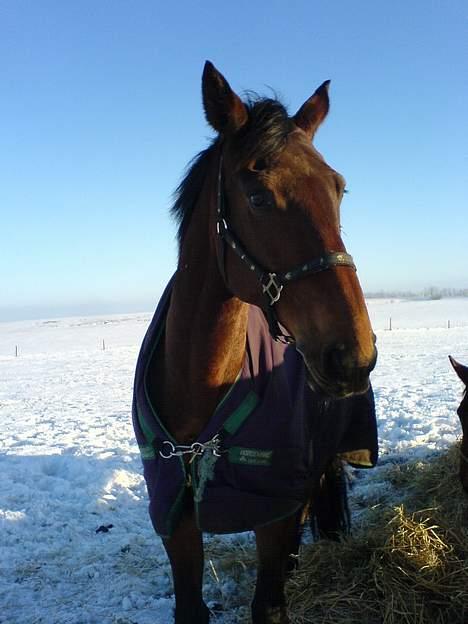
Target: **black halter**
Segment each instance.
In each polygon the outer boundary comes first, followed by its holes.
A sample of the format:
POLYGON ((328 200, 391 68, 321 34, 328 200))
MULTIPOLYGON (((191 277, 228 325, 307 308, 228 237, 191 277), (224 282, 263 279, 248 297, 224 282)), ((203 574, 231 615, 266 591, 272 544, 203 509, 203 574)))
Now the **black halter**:
MULTIPOLYGON (((293 337, 284 333, 281 328, 274 305, 279 301, 284 285, 310 275, 324 271, 337 266, 345 266, 356 270, 352 256, 345 252, 335 252, 331 251, 318 258, 312 260, 285 272, 270 272, 257 263, 248 253, 230 228, 228 222, 223 190, 222 171, 223 160, 221 155, 218 174, 217 199, 217 234, 222 242, 229 246, 257 277, 262 289, 262 292, 266 299, 266 306, 262 308, 268 323, 271 336, 276 340, 290 345, 295 342, 293 337)), ((220 269, 224 280, 227 285, 225 267, 225 249, 223 244, 220 244, 220 269)))

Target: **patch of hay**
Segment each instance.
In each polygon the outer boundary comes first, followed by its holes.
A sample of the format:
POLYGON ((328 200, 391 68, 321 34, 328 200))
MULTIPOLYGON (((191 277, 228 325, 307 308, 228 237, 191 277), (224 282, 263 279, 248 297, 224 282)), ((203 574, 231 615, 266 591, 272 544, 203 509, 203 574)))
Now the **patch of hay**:
POLYGON ((204 595, 208 605, 214 613, 220 612, 224 614, 223 621, 239 624, 248 624, 250 620, 250 602, 252 598, 252 589, 255 585, 256 567, 256 551, 254 537, 245 535, 229 540, 224 537, 212 536, 205 540, 205 563, 207 576, 211 581, 204 589, 204 595))
POLYGON ((322 542, 304 548, 299 569, 293 576, 287 588, 292 624, 464 624, 468 624, 468 496, 464 493, 458 480, 459 446, 455 445, 449 452, 434 459, 397 465, 390 470, 387 477, 397 491, 401 491, 401 505, 394 507, 379 505, 368 511, 365 524, 351 537, 340 543, 322 542))

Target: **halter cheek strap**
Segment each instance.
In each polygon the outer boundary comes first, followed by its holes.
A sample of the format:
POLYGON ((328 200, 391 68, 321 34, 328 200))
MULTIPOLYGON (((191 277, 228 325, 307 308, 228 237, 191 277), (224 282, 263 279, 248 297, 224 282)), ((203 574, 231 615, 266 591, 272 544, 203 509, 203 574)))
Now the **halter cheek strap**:
POLYGON ((339 266, 349 267, 356 270, 352 256, 345 252, 337 252, 331 251, 319 257, 287 271, 281 272, 271 272, 265 269, 250 256, 229 226, 226 211, 222 180, 222 157, 221 155, 218 173, 217 198, 217 212, 216 225, 217 237, 221 240, 220 251, 220 270, 224 281, 227 285, 227 279, 225 267, 225 245, 231 248, 236 254, 256 276, 259 282, 267 304, 262 309, 268 322, 270 333, 276 341, 291 344, 295 342, 293 337, 283 332, 276 313, 275 304, 280 300, 284 285, 302 278, 339 266))

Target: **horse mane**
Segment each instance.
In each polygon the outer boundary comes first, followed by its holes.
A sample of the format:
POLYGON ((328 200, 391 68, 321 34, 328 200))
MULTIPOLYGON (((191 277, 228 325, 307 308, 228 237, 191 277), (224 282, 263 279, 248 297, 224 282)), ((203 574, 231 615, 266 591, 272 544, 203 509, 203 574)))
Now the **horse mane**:
POLYGON ((171 208, 171 213, 178 224, 177 240, 180 248, 192 214, 199 196, 209 168, 211 154, 214 150, 217 142, 216 138, 209 147, 202 151, 191 160, 187 167, 187 172, 174 193, 175 200, 171 208))
MULTIPOLYGON (((238 167, 243 167, 250 163, 256 163, 257 168, 262 169, 272 164, 284 147, 288 136, 294 126, 283 104, 278 99, 262 98, 255 94, 250 92, 245 103, 248 114, 247 122, 242 127, 232 138, 233 149, 237 152, 238 167)), ((189 223, 199 197, 211 163, 211 156, 222 139, 217 136, 209 146, 190 161, 185 174, 174 194, 175 199, 171 209, 171 213, 178 225, 177 239, 180 247, 182 243, 189 223)))

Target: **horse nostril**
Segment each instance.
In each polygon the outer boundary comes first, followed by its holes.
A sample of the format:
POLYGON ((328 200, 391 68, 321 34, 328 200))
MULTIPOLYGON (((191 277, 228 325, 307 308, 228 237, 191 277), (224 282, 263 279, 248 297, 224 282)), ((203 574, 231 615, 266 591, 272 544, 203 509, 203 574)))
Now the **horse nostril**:
POLYGON ((340 343, 332 346, 325 350, 323 356, 323 368, 325 373, 332 378, 341 378, 345 376, 346 367, 346 348, 344 344, 340 343))
POLYGON ((356 385, 360 385, 368 380, 369 373, 374 369, 377 358, 377 349, 374 347, 371 359, 366 365, 359 365, 355 358, 353 350, 348 348, 344 343, 338 343, 328 347, 324 352, 322 361, 323 371, 329 378, 344 382, 351 382, 356 385))

